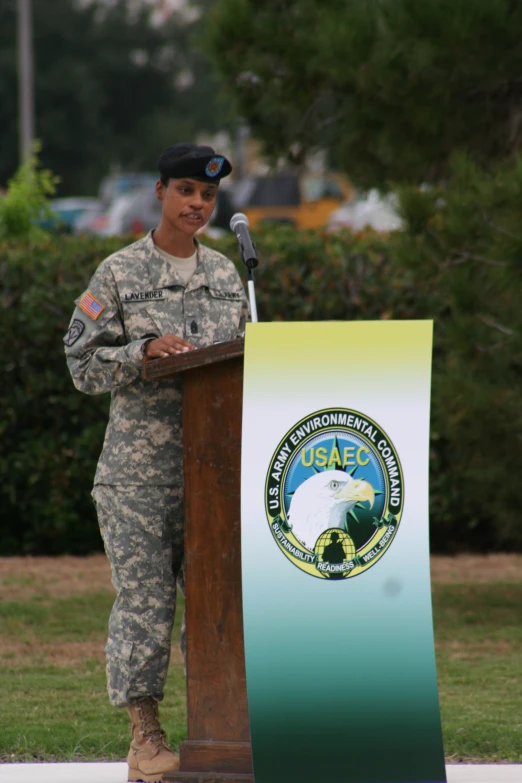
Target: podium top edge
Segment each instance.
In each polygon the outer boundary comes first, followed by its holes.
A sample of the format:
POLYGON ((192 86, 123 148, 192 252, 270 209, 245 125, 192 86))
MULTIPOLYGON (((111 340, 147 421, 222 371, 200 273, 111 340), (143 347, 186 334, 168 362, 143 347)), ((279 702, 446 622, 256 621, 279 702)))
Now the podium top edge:
POLYGON ((162 359, 144 359, 142 363, 142 376, 147 380, 154 380, 171 377, 182 372, 243 356, 244 352, 244 337, 219 343, 199 349, 193 350, 162 359))

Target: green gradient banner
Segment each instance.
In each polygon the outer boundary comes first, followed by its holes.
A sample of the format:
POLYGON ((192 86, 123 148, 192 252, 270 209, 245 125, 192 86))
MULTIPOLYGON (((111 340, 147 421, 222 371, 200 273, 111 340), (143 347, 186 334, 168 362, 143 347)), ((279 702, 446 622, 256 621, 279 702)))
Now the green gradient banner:
POLYGON ((435 665, 430 583, 428 528, 428 465, 432 322, 390 322, 249 324, 246 331, 242 453, 242 556, 244 625, 247 684, 255 783, 446 783, 435 665))

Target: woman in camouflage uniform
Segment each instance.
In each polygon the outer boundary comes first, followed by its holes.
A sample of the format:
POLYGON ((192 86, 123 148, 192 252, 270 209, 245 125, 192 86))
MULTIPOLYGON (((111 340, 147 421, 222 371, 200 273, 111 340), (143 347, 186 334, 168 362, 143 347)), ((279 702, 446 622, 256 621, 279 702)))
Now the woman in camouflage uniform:
POLYGON ((238 273, 230 259, 198 243, 194 234, 209 220, 215 205, 219 180, 231 172, 230 162, 210 148, 178 143, 164 151, 158 161, 160 177, 155 188, 162 205, 161 224, 150 234, 102 261, 85 292, 80 298, 64 341, 68 365, 76 388, 91 395, 111 391, 110 417, 96 474, 93 497, 117 595, 110 617, 106 650, 108 689, 112 705, 129 708, 133 737, 128 757, 129 780, 160 781, 163 773, 179 769, 179 757, 170 750, 159 724, 157 703, 162 700, 170 653, 170 645, 176 598, 176 582, 183 582, 183 489, 181 423, 181 380, 145 381, 140 374, 143 357, 159 359, 242 335, 249 309, 238 273))

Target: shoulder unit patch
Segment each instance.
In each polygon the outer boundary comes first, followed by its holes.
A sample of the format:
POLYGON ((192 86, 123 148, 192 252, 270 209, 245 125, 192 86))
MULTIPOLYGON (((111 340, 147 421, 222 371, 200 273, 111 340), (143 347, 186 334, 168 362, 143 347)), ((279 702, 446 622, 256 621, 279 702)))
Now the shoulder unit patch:
POLYGON ((85 330, 85 325, 82 321, 78 319, 74 319, 68 331, 63 339, 64 344, 68 347, 72 346, 79 338, 85 330))

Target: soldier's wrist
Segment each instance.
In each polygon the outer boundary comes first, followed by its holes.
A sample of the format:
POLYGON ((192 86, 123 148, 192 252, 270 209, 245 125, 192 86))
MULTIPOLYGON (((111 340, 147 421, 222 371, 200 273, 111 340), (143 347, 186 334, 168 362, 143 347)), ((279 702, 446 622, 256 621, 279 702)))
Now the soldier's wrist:
POLYGON ((148 346, 150 342, 158 338, 155 336, 151 336, 153 337, 150 337, 144 341, 141 347, 141 352, 143 357, 146 357, 147 346, 148 346))

